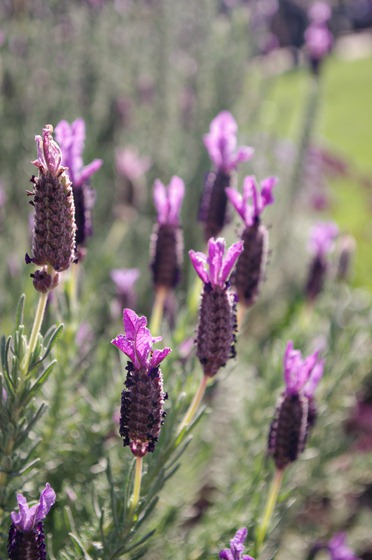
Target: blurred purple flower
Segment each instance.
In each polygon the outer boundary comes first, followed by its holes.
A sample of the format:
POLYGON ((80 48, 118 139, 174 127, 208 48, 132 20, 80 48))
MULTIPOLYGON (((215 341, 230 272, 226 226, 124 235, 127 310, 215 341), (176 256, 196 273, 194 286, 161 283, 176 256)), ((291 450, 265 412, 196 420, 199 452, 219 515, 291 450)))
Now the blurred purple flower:
POLYGON ((167 347, 161 350, 153 349, 153 344, 162 340, 162 337, 153 337, 147 327, 147 321, 145 316, 139 317, 133 310, 126 308, 123 313, 123 321, 126 335, 119 335, 111 342, 120 350, 129 357, 136 369, 142 369, 147 371, 158 366, 161 362, 172 350, 167 347))
POLYGON ((305 32, 305 42, 308 54, 311 60, 318 61, 324 58, 330 52, 333 42, 333 36, 331 32, 325 25, 311 24, 305 32))
POLYGON ((179 215, 184 196, 185 189, 183 180, 177 176, 173 176, 167 188, 159 179, 155 180, 153 193, 155 206, 158 214, 158 223, 161 225, 165 224, 175 226, 179 226, 179 215))
POLYGON ((239 164, 249 160, 253 156, 254 150, 250 147, 239 147, 237 150, 237 124, 232 114, 228 111, 222 111, 211 121, 209 133, 204 136, 204 144, 208 151, 210 157, 217 170, 221 170, 225 173, 229 173, 235 169, 239 164))
POLYGON ((222 238, 211 238, 208 243, 208 255, 190 250, 189 255, 192 263, 197 273, 205 284, 209 283, 214 287, 218 286, 223 288, 237 260, 243 249, 243 241, 236 242, 229 248, 225 255, 225 240, 222 238))
POLYGON ((62 162, 68 169, 68 173, 74 187, 80 187, 89 181, 90 177, 98 171, 102 165, 102 159, 96 159, 88 165, 84 166, 82 157, 85 141, 85 122, 82 118, 78 118, 70 124, 65 120, 60 121, 55 128, 56 138, 61 147, 62 153, 62 162))
POLYGON ((316 388, 323 374, 324 361, 318 359, 318 351, 304 359, 300 351, 294 349, 292 340, 287 345, 284 357, 284 378, 286 386, 285 390, 287 395, 294 395, 301 392, 309 398, 313 397, 316 388))
POLYGON ((96 159, 85 167, 83 164, 82 153, 84 148, 85 138, 85 124, 84 119, 80 118, 73 121, 71 126, 67 121, 63 120, 58 123, 56 127, 56 137, 61 145, 62 153, 62 161, 68 168, 69 176, 72 182, 73 193, 75 208, 75 219, 77 228, 76 235, 76 244, 79 252, 78 257, 82 258, 85 252, 82 248, 86 241, 87 237, 92 235, 92 220, 91 213, 95 200, 95 193, 89 184, 90 177, 99 170, 102 164, 102 159, 96 159))
POLYGON ((329 542, 327 547, 330 555, 331 560, 359 560, 355 554, 346 544, 346 536, 344 532, 340 532, 335 534, 329 542))
POLYGON ((259 192, 256 181, 254 176, 247 176, 244 181, 243 190, 243 196, 237 190, 230 187, 226 189, 227 196, 242 219, 246 226, 252 226, 262 213, 266 206, 273 203, 272 188, 278 183, 278 179, 275 177, 269 177, 261 181, 261 190, 259 192))
POLYGON ((318 1, 311 5, 308 11, 308 15, 311 22, 321 25, 327 23, 331 17, 332 12, 330 6, 326 3, 322 1, 318 1))
POLYGON ((48 483, 47 483, 40 496, 39 502, 30 508, 28 506, 26 498, 21 494, 16 495, 19 508, 19 513, 13 512, 11 514, 11 520, 16 529, 21 532, 27 532, 31 531, 35 528, 36 524, 43 520, 49 512, 55 502, 56 496, 54 491, 48 483))
POLYGON ((117 298, 120 309, 127 307, 131 308, 135 307, 136 301, 135 285, 140 275, 139 269, 135 268, 122 268, 120 269, 113 269, 110 274, 110 276, 116 287, 117 298))
POLYGON ((122 176, 134 182, 147 172, 151 165, 151 159, 145 156, 141 157, 136 149, 128 146, 127 148, 117 150, 115 156, 116 168, 118 173, 122 176))
POLYGON ((313 226, 310 234, 309 243, 309 251, 315 256, 320 258, 324 258, 333 248, 334 242, 339 232, 337 225, 333 222, 322 222, 313 226))
POLYGON ((237 531, 234 537, 230 542, 230 549, 225 549, 219 553, 219 558, 222 560, 254 560, 251 556, 243 554, 245 549, 244 542, 246 538, 248 533, 247 529, 243 527, 237 531))

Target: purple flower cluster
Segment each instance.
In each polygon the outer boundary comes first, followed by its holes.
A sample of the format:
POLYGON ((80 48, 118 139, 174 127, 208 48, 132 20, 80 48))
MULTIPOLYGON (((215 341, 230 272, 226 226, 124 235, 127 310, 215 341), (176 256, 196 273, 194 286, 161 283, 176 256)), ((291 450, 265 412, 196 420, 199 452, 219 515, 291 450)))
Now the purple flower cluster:
POLYGON ((18 513, 12 511, 11 516, 12 525, 9 532, 8 543, 8 554, 10 560, 18 560, 21 558, 33 560, 46 560, 46 551, 43 527, 43 521, 46 516, 55 502, 56 496, 54 491, 47 482, 40 496, 39 502, 30 508, 25 497, 21 494, 16 495, 19 509, 18 513))
POLYGON ((333 43, 333 36, 328 26, 328 22, 331 16, 331 10, 328 4, 321 1, 318 1, 309 8, 308 15, 311 22, 305 32, 305 42, 306 50, 311 66, 312 70, 315 75, 319 73, 321 61, 328 55, 331 50, 333 43))
POLYGON ((251 556, 243 554, 245 549, 244 542, 246 538, 248 533, 247 529, 244 527, 237 531, 234 537, 230 542, 230 548, 222 550, 219 554, 220 560, 254 560, 251 556))
POLYGON ((334 243, 339 231, 337 225, 332 222, 317 223, 311 230, 309 242, 309 250, 313 256, 309 266, 308 275, 305 288, 306 295, 309 301, 313 302, 322 291, 328 267, 327 255, 332 251, 334 243))
POLYGON ((294 349, 292 340, 287 345, 284 357, 284 373, 285 389, 280 397, 270 429, 268 443, 268 454, 273 457, 277 469, 282 470, 289 464, 297 459, 304 450, 308 435, 315 422, 316 416, 316 408, 314 400, 314 393, 323 373, 324 362, 319 357, 319 351, 312 354, 304 359, 300 351, 294 349))

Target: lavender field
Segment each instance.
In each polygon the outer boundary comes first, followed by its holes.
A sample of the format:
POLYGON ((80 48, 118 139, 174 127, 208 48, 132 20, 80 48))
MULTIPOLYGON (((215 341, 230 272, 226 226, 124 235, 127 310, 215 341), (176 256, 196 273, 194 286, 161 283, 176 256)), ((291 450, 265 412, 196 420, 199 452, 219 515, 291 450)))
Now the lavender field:
POLYGON ((141 558, 152 560, 372 560, 372 355, 371 164, 372 10, 368 2, 308 2, 297 0, 47 0, 3 0, 0 10, 0 267, 0 560, 133 560, 141 558))

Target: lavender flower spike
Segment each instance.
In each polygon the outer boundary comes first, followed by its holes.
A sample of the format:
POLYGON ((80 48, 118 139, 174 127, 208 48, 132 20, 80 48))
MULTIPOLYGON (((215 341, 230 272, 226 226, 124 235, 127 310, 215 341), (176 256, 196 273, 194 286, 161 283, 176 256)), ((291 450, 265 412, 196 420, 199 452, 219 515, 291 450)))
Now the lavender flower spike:
POLYGON ((237 327, 236 316, 236 303, 234 294, 229 289, 228 279, 237 260, 243 249, 243 241, 238 242, 232 245, 225 254, 225 241, 221 238, 208 240, 208 255, 199 252, 189 251, 190 258, 197 273, 204 283, 199 312, 199 321, 196 340, 197 346, 197 355, 202 366, 205 376, 212 377, 225 365, 228 359, 235 356, 236 331, 237 327))
POLYGON ((159 365, 171 351, 170 347, 161 350, 153 349, 153 344, 161 340, 161 337, 153 337, 147 327, 147 321, 145 317, 140 317, 130 309, 124 309, 123 316, 125 335, 119 335, 111 342, 129 358, 125 388, 122 393, 121 402, 120 434, 123 439, 123 446, 129 446, 135 457, 143 457, 146 453, 154 450, 165 415, 163 406, 166 395, 163 391, 163 384, 162 375, 159 365))
POLYGON ((86 238, 92 234, 92 224, 91 213, 95 200, 95 193, 89 184, 90 177, 99 170, 102 164, 102 159, 96 159, 86 166, 84 166, 82 156, 85 140, 85 124, 84 119, 80 118, 73 121, 71 125, 65 120, 60 121, 57 125, 55 130, 57 141, 60 143, 62 151, 62 163, 69 168, 69 174, 72 184, 73 193, 75 208, 75 217, 77 229, 76 238, 76 243, 80 258, 84 257, 85 251, 81 248, 85 244, 86 238))
POLYGON ((292 340, 287 345, 284 357, 284 378, 286 387, 279 400, 269 433, 268 448, 269 455, 273 457, 277 469, 282 470, 290 463, 296 460, 305 447, 308 435, 315 422, 316 416, 316 408, 314 400, 314 393, 323 373, 324 361, 320 360, 317 352, 303 359, 300 351, 294 349, 292 340))
POLYGON ((219 555, 220 560, 254 560, 251 556, 243 554, 245 549, 244 542, 246 538, 248 533, 247 529, 243 527, 237 531, 234 537, 230 542, 230 549, 225 549, 220 552, 219 555))
POLYGON ((32 274, 35 290, 46 293, 58 284, 58 272, 66 270, 75 259, 75 209, 72 194, 71 183, 66 173, 66 168, 61 165, 62 154, 58 145, 52 138, 53 127, 50 125, 45 125, 42 136, 35 136, 38 159, 32 163, 39 169, 38 177, 32 176, 31 181, 34 185, 33 190, 26 193, 34 198, 30 203, 35 209, 32 245, 33 257, 26 254, 26 264, 32 263, 45 267, 32 274))
POLYGON ((346 536, 344 532, 336 533, 328 543, 327 548, 330 555, 331 560, 360 560, 350 548, 346 544, 346 536))
POLYGON ((309 249, 313 256, 309 266, 308 276, 305 288, 305 293, 310 301, 314 301, 321 292, 323 288, 324 283, 328 266, 327 256, 333 248, 334 241, 338 234, 338 226, 332 222, 317 223, 311 230, 309 245, 309 249))
POLYGON ((255 178, 251 176, 247 176, 244 181, 243 188, 243 194, 232 188, 226 188, 227 196, 242 219, 245 225, 241 238, 244 242, 244 250, 237 263, 236 272, 233 278, 233 283, 237 291, 239 303, 247 307, 253 304, 258 296, 259 288, 264 276, 267 257, 268 239, 268 230, 261 222, 261 214, 267 205, 272 204, 274 200, 272 190, 279 180, 272 176, 265 179, 261 182, 261 189, 258 188, 255 178))
POLYGON ((154 201, 158 216, 157 223, 154 228, 151 239, 150 253, 151 261, 151 267, 153 274, 153 282, 156 288, 164 288, 167 290, 175 288, 180 279, 183 256, 183 237, 180 225, 180 212, 184 196, 185 189, 183 180, 179 177, 173 176, 167 188, 160 180, 156 180, 154 186, 154 201))
POLYGON ((232 174, 240 163, 247 161, 252 157, 254 150, 249 147, 241 147, 237 149, 237 123, 229 111, 222 111, 211 122, 209 134, 204 136, 204 142, 214 166, 214 170, 207 174, 199 210, 199 221, 204 222, 205 238, 207 240, 211 237, 219 234, 227 220, 226 214, 227 206, 227 199, 225 189, 230 186, 232 174))
POLYGON ((43 528, 43 520, 49 512, 55 501, 56 496, 54 491, 47 482, 40 496, 40 501, 29 509, 27 501, 22 494, 18 494, 17 499, 20 513, 12 512, 11 515, 12 524, 9 532, 8 545, 8 553, 10 560, 18 560, 21 558, 32 560, 46 560, 46 552, 43 528))
POLYGON ((237 132, 238 128, 235 119, 229 111, 222 111, 211 121, 209 133, 204 136, 204 144, 216 169, 228 173, 237 168, 238 164, 248 161, 254 155, 254 149, 250 147, 239 147, 237 150, 237 132))

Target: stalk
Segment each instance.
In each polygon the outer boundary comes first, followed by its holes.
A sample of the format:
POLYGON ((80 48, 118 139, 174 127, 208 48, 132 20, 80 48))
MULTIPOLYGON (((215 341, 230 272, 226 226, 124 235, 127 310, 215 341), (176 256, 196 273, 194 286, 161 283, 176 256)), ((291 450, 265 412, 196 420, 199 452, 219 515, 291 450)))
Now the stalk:
POLYGON ((270 521, 272 517, 278 498, 281 485, 283 479, 284 469, 277 469, 275 473, 265 507, 264 514, 260 526, 258 527, 256 541, 256 555, 258 556, 260 552, 261 548, 266 536, 270 521))
POLYGON ((204 374, 196 393, 177 431, 177 434, 180 435, 186 426, 190 424, 203 398, 209 378, 204 374))

